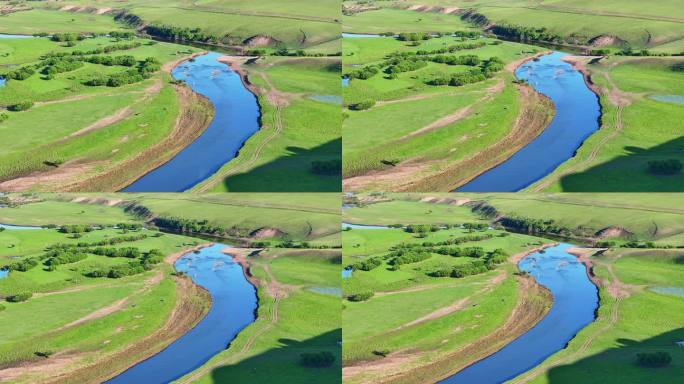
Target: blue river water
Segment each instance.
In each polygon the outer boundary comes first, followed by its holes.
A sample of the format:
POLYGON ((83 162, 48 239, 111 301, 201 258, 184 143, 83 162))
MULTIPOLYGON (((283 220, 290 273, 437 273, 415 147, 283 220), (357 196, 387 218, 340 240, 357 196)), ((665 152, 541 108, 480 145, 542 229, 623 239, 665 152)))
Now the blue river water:
POLYGON ((194 186, 210 176, 226 163, 235 158, 245 141, 259 129, 260 111, 256 97, 244 86, 238 74, 233 71, 225 64, 217 60, 223 54, 212 52, 178 65, 172 72, 174 79, 183 80, 196 92, 208 98, 215 107, 215 115, 209 126, 198 138, 169 161, 145 175, 121 191, 124 192, 182 192, 194 186))
POLYGON ((535 139, 501 164, 485 172, 456 190, 460 192, 515 192, 527 187, 550 173, 562 163, 574 156, 577 150, 586 139, 599 128, 600 107, 597 96, 586 86, 583 75, 561 59, 567 54, 559 52, 540 57, 537 61, 529 61, 518 68, 515 74, 518 79, 526 80, 533 88, 551 99, 555 106, 555 115, 549 126, 535 139))
POLYGON ((43 227, 35 226, 26 226, 14 225, 4 224, 0 224, 0 228, 4 228, 8 230, 27 230, 40 229, 43 227))
POLYGON ((342 222, 342 229, 348 228, 355 229, 353 228, 362 229, 387 229, 390 227, 386 226, 374 225, 356 224, 346 223, 342 222))
POLYGON ((589 279, 584 265, 565 250, 573 245, 562 243, 556 246, 547 248, 544 253, 534 253, 522 259, 519 264, 519 270, 528 272, 541 285, 549 289, 553 296, 553 305, 545 317, 532 328, 497 352, 482 360, 439 382, 445 384, 477 383, 482 384, 499 384, 518 376, 539 364, 552 354, 564 348, 571 339, 582 329, 594 321, 595 312, 598 307, 598 290, 589 279))
POLYGON ((354 33, 342 33, 342 37, 345 38, 372 38, 381 37, 381 35, 377 34, 372 34, 354 33))
POLYGON ((130 384, 134 383, 157 384, 168 383, 196 369, 215 355, 226 349, 239 332, 255 320, 255 311, 257 307, 256 289, 247 281, 239 264, 233 262, 231 257, 221 252, 227 246, 223 244, 216 244, 202 249, 198 253, 190 252, 179 259, 175 265, 176 270, 184 272, 197 284, 208 290, 212 298, 212 305, 207 315, 192 329, 159 353, 130 368, 118 376, 106 382, 112 384, 130 384))

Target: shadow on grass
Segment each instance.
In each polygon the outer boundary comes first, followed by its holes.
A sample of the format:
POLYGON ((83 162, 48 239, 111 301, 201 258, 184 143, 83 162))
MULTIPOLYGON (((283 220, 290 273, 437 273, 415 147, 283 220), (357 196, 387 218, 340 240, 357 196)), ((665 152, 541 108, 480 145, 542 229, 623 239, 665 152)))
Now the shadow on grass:
POLYGON ((684 192, 684 173, 666 176, 662 175, 653 175, 648 172, 648 162, 655 160, 677 159, 684 163, 684 136, 648 149, 630 146, 623 149, 630 154, 618 157, 612 160, 595 166, 585 171, 568 175, 561 178, 560 182, 563 191, 568 192, 684 192))
POLYGON ((251 383, 292 384, 334 384, 341 383, 341 349, 340 342, 342 338, 342 329, 337 329, 306 340, 300 341, 288 339, 281 339, 277 341, 279 346, 260 354, 241 361, 237 364, 224 366, 213 370, 211 374, 214 383, 251 383), (333 353, 335 360, 332 366, 325 368, 308 368, 300 365, 300 354, 313 352, 327 351, 333 353))
POLYGON ((228 177, 224 180, 224 184, 228 191, 235 192, 341 192, 341 174, 328 176, 314 174, 311 170, 312 162, 319 161, 341 160, 342 143, 341 137, 311 149, 306 149, 298 147, 287 147, 289 154, 276 159, 246 172, 228 177))
POLYGON ((617 346, 605 350, 599 353, 586 357, 571 364, 559 366, 548 371, 548 384, 574 384, 578 383, 589 384, 610 384, 673 383, 680 382, 684 376, 684 347, 677 346, 676 342, 684 341, 684 328, 679 328, 651 338, 638 341, 623 338, 616 340, 617 346), (673 359, 669 366, 660 368, 644 368, 636 364, 637 354, 645 352, 668 352, 673 359))

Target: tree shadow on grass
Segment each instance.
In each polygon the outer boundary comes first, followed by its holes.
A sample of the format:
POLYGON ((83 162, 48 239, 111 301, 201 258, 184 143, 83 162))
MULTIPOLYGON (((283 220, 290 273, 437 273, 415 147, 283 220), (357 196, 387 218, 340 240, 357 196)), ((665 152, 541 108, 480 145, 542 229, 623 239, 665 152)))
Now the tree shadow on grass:
POLYGON ((301 341, 286 339, 278 339, 279 346, 260 354, 241 361, 236 364, 223 366, 213 370, 211 374, 214 383, 250 383, 291 384, 334 384, 341 383, 341 350, 342 330, 338 329, 301 341), (313 353, 323 351, 331 352, 335 357, 335 361, 332 366, 325 368, 308 368, 300 365, 300 354, 305 353, 313 353))
POLYGON ((648 161, 676 159, 684 163, 684 136, 678 138, 648 149, 630 146, 623 149, 630 154, 617 157, 612 160, 595 166, 582 172, 570 174, 561 178, 560 182, 563 191, 568 192, 684 192, 684 171, 674 175, 655 175, 648 172, 648 161))
POLYGON ((318 175, 311 172, 312 162, 317 161, 329 161, 336 160, 341 161, 342 142, 339 138, 310 149, 295 147, 287 147, 289 154, 252 169, 247 172, 229 176, 224 180, 224 184, 228 191, 235 192, 341 192, 341 165, 339 174, 333 175, 318 175))
POLYGON ((610 383, 623 384, 641 384, 648 383, 661 384, 682 382, 684 375, 684 347, 677 346, 676 342, 684 341, 684 328, 679 328, 666 333, 640 341, 628 339, 617 339, 617 347, 610 348, 567 365, 563 365, 550 369, 547 375, 549 384, 606 384, 610 383), (671 355, 672 361, 669 366, 660 368, 645 368, 636 364, 637 353, 645 353, 666 352, 671 355))

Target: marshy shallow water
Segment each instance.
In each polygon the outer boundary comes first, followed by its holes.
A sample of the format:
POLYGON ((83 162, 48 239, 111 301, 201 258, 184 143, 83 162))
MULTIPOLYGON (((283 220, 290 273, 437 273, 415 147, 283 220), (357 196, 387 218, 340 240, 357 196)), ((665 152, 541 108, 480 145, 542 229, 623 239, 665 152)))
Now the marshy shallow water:
POLYGON ((256 290, 246 279, 240 265, 234 262, 232 258, 221 251, 228 246, 224 244, 217 244, 202 249, 198 252, 189 252, 178 260, 175 264, 176 271, 184 272, 197 284, 206 289, 212 297, 212 305, 206 316, 193 328, 162 351, 146 360, 130 368, 106 383, 115 384, 143 383, 152 384, 168 383, 198 368, 215 355, 226 349, 239 332, 255 320, 255 311, 257 307, 256 290))
POLYGON ((511 379, 538 365, 555 352, 562 350, 579 331, 595 320, 595 312, 598 307, 598 290, 588 277, 585 266, 567 251, 571 244, 562 243, 557 246, 546 248, 544 252, 536 252, 522 259, 519 264, 519 269, 529 273, 541 285, 550 290, 553 296, 553 305, 544 318, 528 331, 508 344, 504 348, 464 369, 452 376, 439 382, 443 384, 476 383, 481 384, 498 384, 511 379))
POLYGON ((214 106, 215 114, 208 128, 194 141, 169 161, 145 175, 121 191, 124 192, 181 192, 191 188, 216 172, 225 164, 237 156, 239 150, 248 138, 260 129, 260 109, 256 98, 244 85, 239 75, 225 64, 218 61, 222 54, 211 52, 178 65, 171 73, 176 80, 183 80, 195 92, 208 98, 214 106))
POLYGON ((538 92, 550 98, 555 107, 555 114, 551 122, 538 137, 501 164, 485 172, 456 190, 460 192, 514 192, 525 188, 549 174, 561 164, 574 156, 577 150, 586 139, 599 128, 600 107, 598 97, 587 87, 582 74, 561 58, 568 55, 561 52, 554 52, 521 65, 515 72, 517 78, 526 81, 538 92))

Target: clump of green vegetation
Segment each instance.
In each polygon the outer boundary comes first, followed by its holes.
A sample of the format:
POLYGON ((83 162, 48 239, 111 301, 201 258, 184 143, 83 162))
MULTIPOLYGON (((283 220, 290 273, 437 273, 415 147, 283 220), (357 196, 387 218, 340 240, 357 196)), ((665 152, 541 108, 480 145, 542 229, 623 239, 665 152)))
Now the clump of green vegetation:
POLYGON ((23 292, 21 293, 17 293, 17 294, 6 297, 6 301, 15 303, 27 301, 29 299, 33 296, 33 292, 23 292))
POLYGON ((8 110, 16 112, 29 110, 29 109, 33 107, 34 103, 31 101, 23 101, 16 104, 7 107, 8 110))
POLYGON ((0 123, 1 123, 9 119, 9 115, 5 113, 0 113, 0 123))
POLYGON ((371 258, 360 261, 351 265, 352 270, 358 270, 369 271, 374 269, 381 265, 383 261, 382 258, 376 257, 372 258, 371 258))
POLYGON ((335 358, 333 354, 327 351, 320 351, 322 352, 308 353, 302 353, 300 356, 300 362, 303 366, 313 368, 322 368, 331 366, 334 362, 335 358))
POLYGON ((354 110, 360 111, 361 110, 366 110, 371 108, 375 105, 375 101, 373 100, 367 100, 357 103, 349 105, 349 109, 354 110))
POLYGON ((664 160, 654 160, 648 162, 648 168, 650 173, 657 175, 673 175, 677 174, 681 172, 683 166, 680 160, 676 159, 668 159, 664 160))
POLYGON ((374 292, 369 290, 368 291, 364 291, 359 293, 348 296, 347 298, 349 301, 356 302, 366 301, 373 297, 374 296, 374 292))
POLYGON ((23 80, 27 79, 32 76, 35 72, 34 68, 30 66, 25 66, 9 72, 3 75, 4 78, 14 80, 23 80))
POLYGON ((672 359, 670 354, 666 352, 655 352, 651 353, 637 353, 637 364, 643 367, 652 368, 659 368, 664 367, 670 364, 672 359))
POLYGON ((370 78, 380 72, 377 66, 367 66, 362 68, 352 71, 347 76, 351 79, 358 79, 365 80, 370 78))

